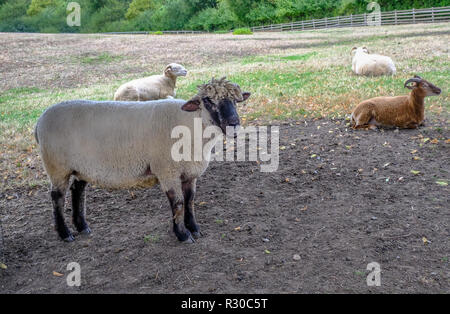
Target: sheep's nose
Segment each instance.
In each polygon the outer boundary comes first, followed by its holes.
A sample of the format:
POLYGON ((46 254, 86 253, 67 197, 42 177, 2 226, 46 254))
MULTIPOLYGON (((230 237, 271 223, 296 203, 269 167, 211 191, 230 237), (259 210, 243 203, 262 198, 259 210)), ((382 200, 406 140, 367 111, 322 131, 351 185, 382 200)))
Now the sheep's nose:
POLYGON ((236 128, 240 127, 240 123, 239 119, 235 118, 236 119, 233 119, 228 122, 228 126, 236 128))

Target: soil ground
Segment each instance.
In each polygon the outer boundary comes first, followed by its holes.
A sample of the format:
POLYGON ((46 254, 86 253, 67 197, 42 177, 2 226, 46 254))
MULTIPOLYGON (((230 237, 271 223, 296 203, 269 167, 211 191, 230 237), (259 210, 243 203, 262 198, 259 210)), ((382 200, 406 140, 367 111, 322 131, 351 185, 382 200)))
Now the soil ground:
POLYGON ((87 201, 88 221, 93 232, 92 236, 77 236, 74 243, 67 244, 59 241, 53 228, 51 207, 47 188, 23 189, 0 195, 0 207, 4 240, 4 262, 8 268, 0 271, 0 293, 11 293, 290 293, 450 293, 448 184, 449 134, 447 121, 431 120, 420 130, 355 131, 347 128, 345 120, 320 120, 293 121, 280 127, 280 166, 276 173, 261 173, 255 162, 213 162, 199 182, 196 203, 197 217, 205 236, 192 245, 179 244, 171 230, 169 205, 165 195, 158 189, 131 191, 107 191, 89 187, 87 201), (72 289, 66 285, 67 265, 70 261, 81 264, 82 286, 72 289), (368 287, 366 283, 367 265, 375 261, 381 265, 381 287, 368 287))

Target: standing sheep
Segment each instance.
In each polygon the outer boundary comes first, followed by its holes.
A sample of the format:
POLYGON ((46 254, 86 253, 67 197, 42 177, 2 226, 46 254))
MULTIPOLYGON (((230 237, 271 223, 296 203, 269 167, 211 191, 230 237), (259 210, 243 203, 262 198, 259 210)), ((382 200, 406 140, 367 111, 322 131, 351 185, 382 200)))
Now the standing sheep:
POLYGON ((410 94, 405 96, 389 97, 377 97, 364 101, 357 106, 353 112, 351 118, 351 123, 355 129, 363 128, 367 127, 374 130, 379 126, 406 128, 416 128, 422 124, 424 120, 424 99, 428 96, 435 96, 441 94, 441 89, 418 76, 405 81, 404 87, 411 90, 410 94))
POLYGON ((114 96, 114 100, 119 101, 146 101, 170 98, 174 98, 176 94, 175 90, 176 86, 177 77, 187 75, 187 70, 182 66, 173 62, 167 66, 162 75, 155 75, 140 79, 134 80, 130 82, 126 83, 119 87, 114 96))
POLYGON ((354 73, 358 75, 371 76, 391 75, 395 75, 396 71, 396 68, 394 63, 390 57, 373 54, 370 54, 366 47, 353 47, 352 52, 356 50, 352 63, 352 69, 354 73))
MULTIPOLYGON (((86 185, 90 183, 109 188, 151 187, 159 182, 169 200, 172 211, 174 232, 180 241, 191 243, 201 234, 194 215, 194 200, 197 179, 208 168, 209 158, 204 158, 200 161, 193 161, 194 149, 190 161, 175 161, 171 153, 172 147, 178 140, 171 138, 172 130, 178 126, 187 127, 195 136, 194 119, 201 120, 203 129, 209 126, 218 126, 225 134, 227 126, 238 127, 240 122, 235 103, 246 101, 251 93, 243 93, 238 85, 227 81, 223 78, 201 86, 196 96, 189 101, 179 100, 164 100, 144 102, 107 102, 77 100, 60 103, 49 107, 39 119, 35 131, 36 139, 40 146, 40 154, 46 171, 50 179, 56 231, 63 240, 70 242, 75 240, 63 219, 64 201, 70 178, 75 177, 71 187, 72 199, 73 222, 78 232, 87 234, 91 232, 85 220, 85 199, 84 192, 86 185)), ((201 142, 208 143, 205 153, 210 154, 213 147, 219 138, 203 139, 200 133, 201 142)))

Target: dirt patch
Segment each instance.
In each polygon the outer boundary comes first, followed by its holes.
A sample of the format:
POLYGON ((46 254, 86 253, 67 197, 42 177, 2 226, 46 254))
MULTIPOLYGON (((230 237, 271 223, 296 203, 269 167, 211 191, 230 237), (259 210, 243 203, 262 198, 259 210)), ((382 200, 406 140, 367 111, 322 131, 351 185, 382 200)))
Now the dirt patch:
POLYGON ((256 163, 213 163, 199 182, 196 202, 197 216, 205 236, 192 245, 179 245, 171 231, 168 201, 159 189, 135 191, 133 197, 128 191, 112 192, 90 188, 88 192, 88 220, 94 233, 89 237, 77 236, 75 243, 66 244, 59 241, 52 227, 52 217, 47 189, 8 191, 0 196, 0 207, 3 226, 6 270, 0 270, 0 290, 6 293, 120 292, 129 293, 294 293, 320 292, 444 293, 449 291, 449 238, 448 186, 436 184, 438 180, 448 180, 449 149, 447 121, 429 121, 428 126, 419 130, 370 132, 349 130, 341 120, 296 121, 282 126, 280 132, 281 155, 279 171, 271 174, 260 173, 256 163), (82 269, 82 287, 68 288, 65 277, 54 276, 53 271, 68 275, 66 268, 69 262, 78 262, 82 269), (366 286, 367 266, 371 261, 381 264, 381 287, 366 286), (301 260, 292 259, 296 253, 301 260))
POLYGON ((189 68, 197 68, 202 66, 213 65, 232 60, 237 57, 269 53, 277 53, 281 51, 272 49, 274 42, 241 41, 237 40, 223 45, 223 40, 231 35, 160 36, 136 35, 99 35, 69 34, 8 34, 2 33, 0 37, 0 60, 6 60, 0 63, 0 72, 3 79, 0 83, 0 91, 19 87, 30 86, 44 88, 74 88, 92 84, 113 82, 133 73, 162 73, 165 65, 174 62, 181 63, 189 68), (87 57, 96 57, 104 55, 111 57, 105 62, 92 64, 85 62, 87 57))

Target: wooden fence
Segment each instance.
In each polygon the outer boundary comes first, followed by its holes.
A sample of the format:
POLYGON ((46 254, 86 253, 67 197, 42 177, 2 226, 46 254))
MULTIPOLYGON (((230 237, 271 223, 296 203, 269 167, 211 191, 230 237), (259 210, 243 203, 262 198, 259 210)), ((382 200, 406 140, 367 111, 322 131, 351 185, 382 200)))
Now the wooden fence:
MULTIPOLYGON (((177 30, 175 31, 162 31, 162 33, 166 35, 169 34, 202 34, 207 32, 201 31, 181 30, 177 30)), ((120 34, 120 35, 133 34, 152 34, 156 32, 150 31, 131 31, 129 32, 108 32, 103 34, 111 34, 115 35, 120 34)))
POLYGON ((450 6, 444 7, 422 9, 400 10, 376 13, 366 13, 357 15, 343 16, 295 22, 280 24, 276 24, 253 27, 251 28, 253 32, 266 32, 295 31, 321 29, 345 27, 377 26, 380 25, 399 25, 406 24, 429 23, 437 23, 450 21, 450 6))

